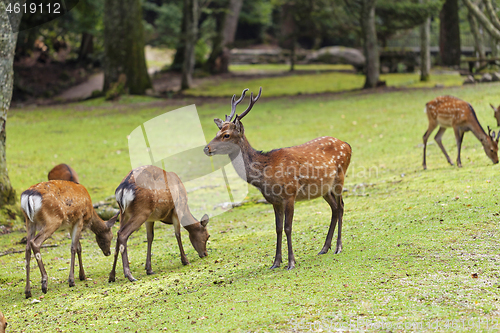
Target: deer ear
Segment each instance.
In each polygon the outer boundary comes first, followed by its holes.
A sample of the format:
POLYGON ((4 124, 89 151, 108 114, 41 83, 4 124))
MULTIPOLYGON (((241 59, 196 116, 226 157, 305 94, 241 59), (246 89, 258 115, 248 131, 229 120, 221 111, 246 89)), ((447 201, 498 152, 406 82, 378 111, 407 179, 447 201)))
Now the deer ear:
POLYGON ((223 121, 221 119, 217 118, 216 119, 215 117, 214 122, 218 127, 220 130, 222 127, 223 121))
POLYGON ((244 127, 242 123, 241 123, 239 119, 236 118, 234 123, 236 126, 236 128, 240 134, 243 134, 244 132, 244 127))
POLYGON ((110 230, 116 222, 119 216, 119 212, 117 213, 110 219, 106 222, 106 225, 110 230))
POLYGON ((497 109, 490 103, 491 108, 496 112, 497 112, 497 109))
POLYGON ((206 213, 202 218, 200 222, 203 227, 206 227, 209 221, 209 217, 206 213))

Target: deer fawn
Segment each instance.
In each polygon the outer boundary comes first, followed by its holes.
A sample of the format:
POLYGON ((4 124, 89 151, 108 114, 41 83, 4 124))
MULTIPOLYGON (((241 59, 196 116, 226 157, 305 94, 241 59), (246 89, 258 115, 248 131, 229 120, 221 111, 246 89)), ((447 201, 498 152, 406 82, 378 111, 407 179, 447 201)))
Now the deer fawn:
POLYGON ((326 254, 330 248, 334 231, 338 220, 338 235, 335 253, 340 253, 342 249, 341 233, 344 208, 342 193, 345 175, 350 162, 351 154, 351 147, 347 143, 332 137, 320 137, 301 145, 264 152, 254 150, 245 136, 244 129, 241 119, 246 116, 261 95, 262 87, 255 99, 252 92, 248 108, 242 114, 237 116, 232 120, 237 106, 243 99, 248 88, 244 90, 241 97, 236 100, 234 95, 231 102, 232 109, 230 115, 225 117, 225 121, 213 119, 220 130, 215 137, 204 149, 205 153, 209 156, 217 154, 228 154, 240 177, 258 188, 266 199, 274 206, 277 238, 275 259, 271 269, 279 267, 282 261, 281 249, 283 226, 283 216, 288 248, 288 269, 293 269, 295 265, 295 260, 292 248, 292 225, 295 201, 308 200, 322 196, 331 207, 332 215, 329 230, 323 247, 319 254, 326 254))
POLYGON ((500 126, 500 104, 499 107, 495 108, 491 103, 490 105, 491 107, 494 111, 494 116, 497 122, 497 126, 500 126))
POLYGON ((63 180, 70 181, 74 182, 78 184, 79 182, 78 176, 76 172, 68 165, 66 164, 60 164, 56 166, 48 173, 48 180, 63 180))
POLYGON ((435 137, 435 140, 445 156, 449 164, 453 165, 443 145, 441 140, 446 128, 450 127, 454 130, 458 153, 457 158, 457 166, 462 167, 460 156, 461 149, 464 133, 471 130, 476 137, 480 141, 487 156, 491 159, 494 164, 498 163, 498 144, 500 133, 498 133, 499 137, 495 137, 495 133, 488 128, 488 134, 485 133, 478 120, 474 110, 470 104, 457 98, 450 96, 440 96, 427 103, 424 111, 427 115, 429 123, 428 128, 423 137, 424 148, 423 149, 423 168, 426 169, 426 152, 427 140, 435 128, 439 125, 440 127, 435 137))
POLYGON ((120 228, 118 232, 113 266, 109 276, 109 282, 114 282, 118 251, 122 256, 124 274, 131 282, 136 280, 132 275, 130 270, 127 252, 127 241, 130 235, 139 228, 142 224, 146 223, 147 239, 147 255, 145 268, 148 275, 154 274, 151 267, 151 249, 154 236, 154 221, 160 221, 166 224, 173 224, 176 237, 180 252, 182 265, 189 264, 182 245, 180 229, 181 224, 188 231, 190 240, 200 258, 207 256, 206 245, 209 235, 206 227, 210 218, 205 214, 199 223, 191 214, 187 203, 187 194, 183 184, 175 173, 167 172, 156 166, 149 165, 140 167, 133 170, 125 177, 115 191, 116 199, 120 208, 120 228))
POLYGON ((82 263, 81 253, 80 234, 84 228, 89 228, 96 236, 97 243, 106 257, 111 254, 110 247, 112 236, 111 228, 116 221, 118 214, 106 222, 100 219, 93 207, 90 196, 84 186, 69 181, 57 180, 52 181, 40 183, 32 186, 21 194, 21 207, 24 213, 27 232, 27 242, 25 255, 26 261, 26 281, 25 294, 26 298, 31 297, 30 276, 30 268, 31 250, 34 254, 42 276, 42 291, 46 294, 48 277, 43 264, 40 249, 43 242, 61 227, 69 227, 72 241, 71 246, 71 262, 68 282, 70 287, 75 286, 74 279, 75 252, 78 256, 79 264, 79 280, 85 280, 85 275, 82 263))

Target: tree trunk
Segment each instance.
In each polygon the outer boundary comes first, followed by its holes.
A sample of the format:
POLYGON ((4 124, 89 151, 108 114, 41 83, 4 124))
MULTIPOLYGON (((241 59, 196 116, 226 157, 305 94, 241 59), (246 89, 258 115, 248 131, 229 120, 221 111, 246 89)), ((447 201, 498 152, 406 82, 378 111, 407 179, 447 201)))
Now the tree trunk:
POLYGON ((460 64, 461 49, 459 21, 459 11, 458 0, 446 0, 440 12, 440 36, 439 43, 440 49, 441 63, 446 66, 459 66, 460 64))
POLYGON ((227 7, 227 11, 222 13, 216 17, 217 27, 217 34, 214 38, 212 52, 207 62, 208 70, 212 73, 229 73, 230 52, 230 48, 234 42, 239 16, 242 6, 243 0, 229 0, 227 7))
POLYGON ((185 49, 184 55, 184 59, 182 69, 181 90, 189 89, 192 85, 192 76, 194 71, 195 61, 195 47, 197 42, 198 30, 198 23, 199 7, 198 0, 184 0, 184 8, 186 20, 185 49))
POLYGON ((294 10, 293 3, 289 3, 285 2, 282 6, 281 11, 281 19, 280 32, 281 38, 280 47, 290 50, 290 71, 293 71, 295 62, 294 63, 295 43, 296 26, 293 14, 294 10))
POLYGON ((379 79, 380 63, 378 45, 375 23, 375 0, 364 0, 362 6, 360 21, 363 37, 364 47, 364 51, 366 59, 366 80, 363 88, 375 88, 379 79))
POLYGON ((430 18, 426 18, 428 19, 420 26, 420 37, 421 41, 420 46, 421 46, 420 55, 421 64, 420 65, 420 70, 421 74, 420 77, 420 81, 429 81, 430 79, 431 58, 430 49, 430 26, 431 22, 430 18))
POLYGON ((87 60, 89 55, 93 53, 94 49, 93 42, 93 35, 89 33, 84 32, 82 35, 81 42, 78 54, 78 61, 83 61, 87 60))
POLYGON ((124 74, 126 78, 125 85, 130 94, 144 94, 147 89, 152 88, 151 80, 148 74, 145 60, 144 47, 144 35, 143 30, 141 0, 105 0, 104 19, 104 45, 105 51, 104 72, 105 76, 104 85, 104 91, 108 90, 112 84, 118 82, 121 75, 124 74))
MULTIPOLYGON (((14 71, 13 70, 13 64, 18 33, 13 31, 17 31, 22 15, 22 11, 18 14, 12 13, 7 16, 6 7, 12 1, 2 0, 0 3, 0 76, 2 83, 0 86, 0 208, 15 204, 16 200, 16 195, 9 178, 6 160, 6 127, 7 115, 10 105, 12 95, 14 71)), ((22 5, 25 1, 17 1, 22 5)))
POLYGON ((187 9, 183 8, 183 14, 181 26, 181 32, 179 36, 179 39, 177 43, 176 52, 172 63, 170 67, 170 70, 178 72, 181 72, 183 67, 185 50, 185 37, 187 29, 186 26, 186 10, 187 9))

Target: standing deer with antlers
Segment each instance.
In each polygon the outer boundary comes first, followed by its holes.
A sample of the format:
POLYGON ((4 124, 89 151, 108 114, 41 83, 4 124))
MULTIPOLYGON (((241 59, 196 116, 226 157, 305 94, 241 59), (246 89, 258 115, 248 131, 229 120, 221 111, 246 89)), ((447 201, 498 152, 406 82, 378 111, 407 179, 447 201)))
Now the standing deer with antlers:
POLYGON ((24 213, 27 232, 27 239, 25 256, 26 262, 26 281, 25 294, 26 298, 31 297, 30 270, 31 250, 35 256, 42 276, 42 291, 46 294, 48 278, 41 256, 40 249, 44 241, 58 229, 66 227, 70 229, 71 239, 71 261, 68 281, 70 287, 75 286, 74 277, 75 255, 78 254, 79 266, 79 280, 86 280, 82 262, 80 236, 83 229, 88 228, 96 235, 96 240, 103 253, 107 256, 111 255, 110 247, 112 236, 112 228, 118 217, 118 213, 105 223, 97 214, 92 205, 91 198, 84 186, 70 181, 52 180, 52 181, 40 183, 32 186, 21 194, 21 207, 24 213))
POLYGON ((330 248, 334 231, 338 222, 338 234, 335 253, 340 253, 342 249, 341 231, 344 208, 342 193, 345 175, 350 162, 351 154, 351 147, 347 143, 332 137, 320 137, 301 145, 264 152, 255 150, 247 140, 241 120, 246 116, 260 97, 263 88, 260 88, 259 94, 254 98, 252 92, 248 108, 240 115, 235 115, 236 107, 243 99, 248 89, 243 90, 242 96, 237 100, 234 94, 231 103, 231 113, 224 120, 218 119, 213 120, 220 130, 212 141, 204 148, 204 152, 209 156, 217 154, 228 154, 239 176, 259 189, 268 202, 274 206, 277 238, 275 259, 271 269, 279 267, 282 261, 282 253, 281 249, 283 226, 283 219, 288 248, 288 270, 292 269, 296 266, 292 245, 292 225, 295 201, 300 201, 323 197, 331 207, 332 215, 329 230, 323 247, 319 254, 326 254, 330 248))
POLYGON ((457 158, 457 166, 462 167, 460 155, 464 133, 471 130, 476 137, 480 141, 487 156, 491 159, 494 164, 498 163, 498 143, 500 135, 500 131, 495 139, 495 132, 492 132, 488 126, 488 134, 486 134, 479 122, 472 106, 468 103, 452 96, 440 96, 427 103, 424 111, 427 115, 429 123, 428 128, 423 137, 424 148, 423 149, 423 168, 426 169, 426 152, 427 140, 436 127, 440 126, 439 130, 434 138, 450 165, 454 165, 453 164, 444 147, 441 140, 446 128, 452 127, 454 131, 456 140, 458 153, 457 158))

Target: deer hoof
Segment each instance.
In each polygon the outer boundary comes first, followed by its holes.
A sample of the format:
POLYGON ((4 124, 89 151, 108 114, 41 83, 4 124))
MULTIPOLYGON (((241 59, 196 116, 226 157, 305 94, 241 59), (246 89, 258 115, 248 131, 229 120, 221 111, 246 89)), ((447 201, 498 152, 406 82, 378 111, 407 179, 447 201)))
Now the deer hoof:
POLYGON ((287 270, 291 270, 295 268, 295 264, 293 263, 291 264, 289 264, 287 268, 287 270))
POLYGON ((322 255, 327 253, 328 251, 328 249, 324 250, 326 249, 322 249, 318 254, 318 255, 322 255))
POLYGON ((79 276, 80 281, 82 281, 86 280, 86 276, 84 275, 80 275, 82 276, 79 276))
POLYGON ((147 274, 148 275, 152 275, 157 274, 155 272, 151 270, 152 271, 148 271, 146 272, 147 274))
POLYGON ((129 277, 126 278, 128 278, 130 282, 134 282, 138 280, 136 279, 132 276, 129 277))
POLYGON ((75 282, 73 281, 69 281, 69 287, 74 287, 75 286, 75 282))
POLYGON ((280 267, 280 264, 274 264, 269 268, 271 269, 275 269, 280 267))
POLYGON ((32 297, 31 291, 27 291, 26 293, 25 291, 25 298, 27 299, 32 297))

